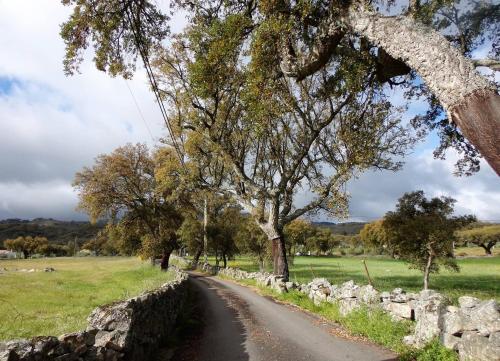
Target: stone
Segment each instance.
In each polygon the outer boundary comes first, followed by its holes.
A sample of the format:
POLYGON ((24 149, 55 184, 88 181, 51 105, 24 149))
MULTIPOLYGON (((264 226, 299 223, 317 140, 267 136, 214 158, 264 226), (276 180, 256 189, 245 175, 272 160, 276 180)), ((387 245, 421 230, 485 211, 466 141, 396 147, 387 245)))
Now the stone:
POLYGON ((344 316, 350 313, 354 310, 360 308, 362 304, 360 300, 356 298, 345 298, 339 300, 339 309, 340 313, 344 316))
POLYGON ((350 281, 343 283, 340 287, 338 291, 338 298, 343 299, 352 298, 356 298, 358 289, 359 289, 359 286, 354 283, 354 281, 350 280, 350 281))
POLYGON ((360 287, 357 291, 357 297, 364 303, 368 304, 372 304, 379 303, 380 301, 380 295, 378 291, 372 286, 370 285, 360 287))
POLYGON ((464 317, 458 312, 450 312, 448 311, 443 314, 443 319, 442 328, 443 332, 447 333, 447 334, 459 336, 464 332, 464 317))
POLYGON ((456 351, 458 351, 458 345, 460 344, 461 338, 453 335, 451 335, 448 333, 442 333, 439 339, 445 348, 456 351))
POLYGON ((463 297, 459 297, 458 301, 460 308, 472 308, 477 306, 482 302, 477 298, 469 296, 461 296, 463 297))
POLYGON ((431 292, 426 292, 422 291, 420 294, 420 299, 415 302, 415 307, 414 311, 416 322, 414 333, 414 345, 417 347, 421 347, 434 338, 439 336, 441 332, 441 326, 443 323, 443 316, 446 312, 447 300, 441 295, 433 291, 431 292))
POLYGON ((492 333, 500 331, 500 308, 498 304, 495 300, 487 300, 489 301, 484 301, 472 309, 470 315, 470 319, 472 323, 474 329, 477 329, 481 335, 488 336, 492 333))
POLYGON ((385 291, 380 294, 380 298, 382 302, 386 302, 390 300, 390 292, 385 291))
POLYGON ((460 360, 497 361, 499 360, 500 351, 500 347, 490 342, 488 338, 480 335, 480 334, 474 331, 465 331, 462 335, 460 343, 458 344, 458 348, 460 360))
POLYGON ((382 308, 391 314, 391 316, 395 316, 395 319, 410 319, 408 320, 414 319, 414 312, 412 308, 409 304, 405 303, 396 303, 391 302, 387 303, 383 303, 382 308))
POLYGON ((395 288, 390 294, 390 301, 393 302, 400 303, 404 303, 408 301, 408 299, 404 290, 400 288, 395 288))
POLYGON ((38 353, 44 354, 48 354, 48 353, 59 345, 59 341, 56 337, 50 336, 42 336, 40 337, 36 337, 31 340, 31 342, 33 345, 33 352, 38 353))

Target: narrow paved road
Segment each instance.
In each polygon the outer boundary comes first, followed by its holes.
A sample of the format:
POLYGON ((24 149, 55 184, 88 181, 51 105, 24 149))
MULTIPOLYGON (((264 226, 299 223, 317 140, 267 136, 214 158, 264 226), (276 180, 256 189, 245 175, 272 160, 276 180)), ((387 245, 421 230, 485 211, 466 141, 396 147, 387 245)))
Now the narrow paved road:
POLYGON ((382 361, 397 360, 396 356, 390 352, 370 344, 345 339, 335 335, 336 326, 325 322, 319 318, 290 306, 277 303, 270 299, 259 295, 250 289, 233 282, 191 273, 191 282, 199 303, 199 307, 203 314, 203 329, 184 346, 179 349, 172 359, 178 361, 295 361, 303 360, 318 361, 342 361, 346 360, 365 361, 382 361))

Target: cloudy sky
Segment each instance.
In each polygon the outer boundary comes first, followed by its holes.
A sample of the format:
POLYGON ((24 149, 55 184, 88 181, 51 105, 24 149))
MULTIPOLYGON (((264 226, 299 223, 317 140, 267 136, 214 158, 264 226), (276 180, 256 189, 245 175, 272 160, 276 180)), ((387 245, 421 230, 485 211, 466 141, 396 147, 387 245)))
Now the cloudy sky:
MULTIPOLYGON (((152 145, 165 134, 159 112, 148 89, 144 73, 139 72, 133 80, 127 82, 120 78, 113 79, 95 70, 89 58, 83 65, 80 74, 69 78, 64 76, 62 66, 64 47, 59 35, 59 26, 68 16, 69 10, 55 0, 0 0, 0 218, 24 218, 47 217, 67 220, 87 218, 75 210, 77 198, 70 185, 75 172, 92 162, 97 154, 110 152, 115 148, 128 142, 143 142, 152 145)), ((473 213, 483 220, 500 220, 500 180, 486 164, 476 176, 465 178, 453 177, 453 153, 446 162, 432 159, 433 140, 429 140, 418 146, 407 159, 404 169, 398 173, 376 172, 366 173, 350 184, 351 202, 351 215, 353 220, 369 220, 379 217, 392 208, 400 194, 421 188, 429 195, 448 195, 457 199, 457 212, 462 213, 473 213)), ((177 27, 183 22, 177 20, 177 27)))

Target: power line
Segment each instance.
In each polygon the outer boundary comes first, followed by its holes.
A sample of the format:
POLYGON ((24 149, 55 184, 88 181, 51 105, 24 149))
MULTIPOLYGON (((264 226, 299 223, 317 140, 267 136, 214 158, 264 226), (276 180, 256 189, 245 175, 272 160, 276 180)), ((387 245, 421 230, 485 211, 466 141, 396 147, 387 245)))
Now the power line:
POLYGON ((150 136, 154 143, 155 140, 143 114, 135 97, 126 79, 124 79, 126 85, 132 97, 139 114, 150 136))
POLYGON ((139 52, 147 73, 149 81, 161 112, 164 121, 179 159, 182 165, 184 164, 183 154, 176 139, 166 110, 161 97, 157 81, 156 80, 145 49, 144 49, 139 37, 139 32, 131 18, 128 10, 127 9, 126 14, 129 22, 133 33, 137 48, 139 52))

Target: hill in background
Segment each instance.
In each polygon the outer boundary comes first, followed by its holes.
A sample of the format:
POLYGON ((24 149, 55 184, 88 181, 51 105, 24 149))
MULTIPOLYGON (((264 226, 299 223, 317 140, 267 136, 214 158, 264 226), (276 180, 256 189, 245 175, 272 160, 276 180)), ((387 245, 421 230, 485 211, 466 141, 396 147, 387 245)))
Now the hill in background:
POLYGON ((354 235, 359 233, 366 223, 367 222, 347 222, 343 223, 323 222, 313 222, 313 225, 323 228, 327 228, 331 230, 335 234, 350 235, 354 235))
POLYGON ((2 246, 4 240, 16 238, 20 236, 42 236, 47 238, 52 243, 67 245, 69 241, 74 242, 75 238, 80 245, 89 239, 94 237, 104 224, 91 224, 90 222, 76 221, 60 221, 52 219, 37 218, 32 220, 12 219, 0 220, 0 246, 2 246))

